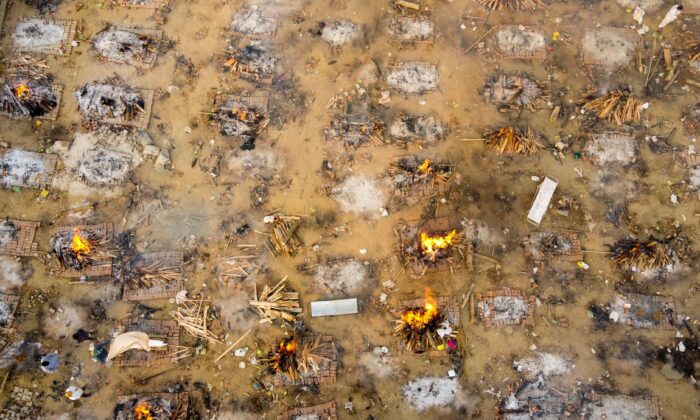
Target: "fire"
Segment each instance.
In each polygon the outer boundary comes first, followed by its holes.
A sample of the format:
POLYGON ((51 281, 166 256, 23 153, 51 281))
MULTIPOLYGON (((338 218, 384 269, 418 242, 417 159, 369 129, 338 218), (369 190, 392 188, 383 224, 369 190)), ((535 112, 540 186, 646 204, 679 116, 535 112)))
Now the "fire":
POLYGON ((425 304, 423 308, 409 310, 402 314, 402 321, 411 328, 416 329, 423 329, 438 315, 437 303, 433 297, 426 293, 425 304))
POLYGON ((30 93, 30 90, 25 84, 21 83, 16 89, 16 94, 19 99, 23 99, 28 97, 30 93))
POLYGON ((427 174, 433 171, 432 170, 430 167, 430 161, 429 159, 425 159, 423 163, 418 167, 418 170, 422 173, 427 174))
POLYGON ((439 250, 448 248, 452 243, 453 240, 456 235, 456 230, 453 230, 444 236, 429 236, 426 232, 421 233, 421 247, 423 251, 423 254, 429 256, 433 261, 435 258, 439 250))
POLYGON ((76 258, 80 261, 82 260, 84 256, 89 255, 91 250, 90 241, 86 238, 82 237, 80 234, 80 229, 75 229, 72 239, 71 250, 76 254, 76 258))
POLYGON ((282 353, 288 353, 293 354, 296 350, 297 345, 295 341, 290 339, 284 339, 280 342, 279 347, 279 352, 282 353))
POLYGON ((249 122, 254 121, 257 117, 257 113, 247 110, 236 107, 232 108, 232 113, 242 122, 249 122))
POLYGON ((134 411, 135 418, 138 420, 154 420, 154 417, 150 415, 152 414, 150 412, 149 405, 144 401, 135 406, 134 411))

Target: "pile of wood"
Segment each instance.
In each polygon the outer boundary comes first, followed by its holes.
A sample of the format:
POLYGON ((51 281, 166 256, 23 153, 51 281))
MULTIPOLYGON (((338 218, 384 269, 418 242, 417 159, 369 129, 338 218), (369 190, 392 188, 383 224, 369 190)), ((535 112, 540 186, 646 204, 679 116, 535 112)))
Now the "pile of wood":
POLYGON ((217 266, 217 279, 220 284, 226 286, 230 286, 244 281, 248 279, 254 279, 262 267, 254 260, 258 257, 250 252, 248 246, 239 253, 219 260, 217 266))
POLYGON ((123 277, 124 284, 131 290, 143 288, 150 288, 156 286, 162 286, 181 279, 182 275, 178 266, 171 266, 160 260, 154 260, 145 264, 139 255, 127 261, 123 277))
POLYGON ((425 307, 419 307, 407 309, 396 322, 394 331, 396 335, 402 338, 406 346, 409 351, 418 353, 436 349, 444 342, 437 331, 446 320, 445 314, 438 310, 434 303, 426 302, 425 307))
POLYGON ((485 6, 488 10, 500 12, 506 11, 535 10, 545 6, 540 0, 480 0, 480 3, 485 6))
POLYGON ((207 328, 210 302, 202 297, 198 300, 194 299, 187 299, 179 303, 177 309, 170 312, 170 314, 177 322, 180 327, 184 328, 186 332, 193 336, 207 340, 211 342, 222 344, 220 337, 207 328))
POLYGON ((632 239, 623 239, 617 242, 612 248, 612 259, 621 266, 629 268, 633 268, 639 271, 644 271, 664 268, 673 263, 665 244, 652 238, 647 242, 643 242, 632 239))
POLYGON ((261 317, 261 323, 267 322, 270 323, 277 319, 283 319, 287 321, 295 321, 302 312, 302 309, 299 303, 299 294, 296 292, 292 292, 286 289, 286 285, 287 275, 281 281, 271 288, 266 284, 258 297, 256 286, 254 293, 254 299, 249 301, 249 304, 258 311, 261 317))
POLYGON ((618 126, 624 123, 634 122, 637 123, 641 121, 642 101, 632 96, 630 92, 625 90, 611 90, 601 96, 595 93, 587 96, 578 103, 583 104, 583 109, 595 112, 597 117, 602 120, 614 121, 618 126))
POLYGON ((687 55, 688 61, 700 61, 700 39, 694 38, 690 38, 685 41, 684 45, 685 51, 687 55))
POLYGON ((323 365, 331 361, 327 357, 323 356, 323 350, 327 344, 321 342, 320 338, 309 340, 301 340, 294 338, 283 338, 273 350, 269 352, 267 358, 260 361, 267 365, 271 373, 276 374, 282 374, 288 377, 291 381, 296 381, 300 372, 305 374, 322 371, 323 365))
POLYGON ((511 155, 515 154, 532 155, 537 153, 543 146, 538 136, 528 127, 524 129, 512 127, 504 127, 485 133, 485 141, 488 146, 498 154, 506 154, 511 155))
POLYGON ((291 256, 295 254, 297 250, 301 247, 302 243, 298 237, 297 232, 301 224, 301 218, 297 216, 275 215, 271 223, 271 232, 269 236, 269 241, 274 251, 275 255, 285 254, 291 256))

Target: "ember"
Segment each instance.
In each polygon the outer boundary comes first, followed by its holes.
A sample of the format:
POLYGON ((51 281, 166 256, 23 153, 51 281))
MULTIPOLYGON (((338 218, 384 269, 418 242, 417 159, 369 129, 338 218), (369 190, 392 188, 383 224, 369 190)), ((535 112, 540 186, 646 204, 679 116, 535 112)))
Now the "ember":
POLYGON ((98 243, 98 238, 94 234, 87 232, 82 232, 78 227, 72 231, 58 233, 52 239, 52 244, 53 252, 57 257, 61 266, 65 269, 81 270, 91 265, 98 257, 96 250, 98 243))
POLYGON ((0 111, 7 113, 14 117, 41 117, 47 115, 58 106, 58 100, 48 79, 42 77, 31 80, 27 80, 25 76, 18 75, 16 79, 5 82, 3 91, 0 94, 0 111))
POLYGON ((219 123, 219 131, 221 135, 241 138, 245 142, 241 146, 241 150, 251 150, 255 148, 255 142, 260 134, 267 126, 269 122, 268 115, 264 110, 256 106, 247 104, 237 99, 232 98, 224 101, 221 106, 211 117, 219 123))
POLYGON ((75 253, 76 258, 80 261, 87 257, 90 253, 91 248, 90 244, 90 240, 81 236, 80 233, 80 229, 76 228, 72 238, 71 250, 75 253))
POLYGON ((442 337, 450 334, 448 328, 443 325, 447 323, 446 316, 438 309, 436 300, 426 291, 425 303, 423 307, 417 307, 408 309, 401 314, 401 319, 396 321, 395 333, 405 339, 407 349, 417 352, 421 352, 433 349, 437 349, 443 342, 442 337), (448 333, 441 335, 443 329, 448 333))
POLYGON ((431 169, 430 163, 431 163, 429 159, 425 159, 425 160, 418 168, 418 170, 422 173, 427 174, 432 172, 432 167, 431 169))
POLYGON ((134 409, 134 415, 137 420, 152 420, 155 418, 151 414, 150 408, 147 402, 143 401, 136 405, 134 409))
POLYGON ((16 89, 16 93, 18 98, 21 99, 27 99, 30 95, 30 89, 23 83, 21 83, 16 89))
POLYGON ((439 235, 431 236, 423 231, 421 234, 421 248, 424 256, 428 256, 431 261, 434 261, 448 252, 457 233, 456 230, 453 230, 445 235, 439 235))
POLYGON ((270 370, 274 373, 282 373, 293 379, 297 376, 298 369, 297 352, 297 344, 295 340, 291 338, 284 338, 279 343, 279 344, 275 350, 269 354, 270 370))

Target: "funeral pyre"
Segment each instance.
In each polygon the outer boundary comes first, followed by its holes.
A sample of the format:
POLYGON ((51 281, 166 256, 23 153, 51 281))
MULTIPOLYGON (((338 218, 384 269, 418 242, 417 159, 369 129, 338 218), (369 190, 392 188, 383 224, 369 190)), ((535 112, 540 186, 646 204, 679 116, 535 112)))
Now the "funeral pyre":
POLYGON ((260 360, 267 365, 270 374, 281 374, 294 381, 298 378, 299 374, 305 374, 320 371, 325 363, 330 360, 321 353, 326 344, 322 343, 319 338, 308 340, 302 340, 295 338, 283 338, 268 354, 266 359, 260 360))
POLYGON ((103 83, 95 82, 84 86, 75 93, 76 98, 78 102, 78 107, 80 112, 86 120, 96 122, 107 120, 133 121, 145 114, 145 109, 146 105, 143 96, 136 90, 122 82, 120 78, 108 79, 103 83))
POLYGON ((114 62, 128 64, 146 64, 158 51, 160 44, 160 40, 152 36, 129 30, 112 27, 108 27, 96 35, 93 41, 93 48, 99 57, 104 60, 114 62))
POLYGON ((417 272, 424 272, 428 269, 445 263, 449 264, 460 261, 464 258, 463 249, 465 245, 463 232, 454 229, 444 228, 449 225, 438 220, 428 220, 427 222, 418 226, 410 226, 406 224, 399 224, 395 230, 398 237, 400 257, 405 263, 412 264, 417 272))
POLYGON ((500 12, 506 11, 511 12, 522 10, 535 10, 545 6, 540 0, 479 0, 480 3, 485 6, 488 10, 500 12))
POLYGON ((3 90, 0 99, 0 111, 6 113, 15 118, 24 117, 40 117, 50 113, 58 106, 58 99, 55 94, 49 78, 40 76, 16 74, 8 77, 3 82, 3 90))
POLYGON ((183 420, 187 418, 187 407, 176 398, 169 398, 162 394, 148 397, 136 398, 131 398, 127 401, 118 403, 114 410, 114 419, 119 420, 183 420))
POLYGON ((396 325, 394 330, 396 335, 402 338, 407 349, 413 352, 418 353, 432 350, 441 349, 445 344, 444 340, 448 337, 453 337, 452 331, 446 316, 437 306, 437 301, 426 291, 425 304, 421 307, 406 308, 403 312, 400 319, 395 321, 396 325))
POLYGON ((506 154, 511 155, 515 154, 532 155, 537 153, 540 149, 544 147, 538 135, 530 128, 523 129, 515 127, 505 127, 486 132, 484 137, 487 145, 498 154, 506 154))
POLYGON ((627 238, 620 240, 612 246, 612 259, 619 265, 636 271, 643 272, 649 270, 655 270, 667 267, 673 263, 672 259, 666 244, 662 241, 651 238, 646 242, 642 242, 637 240, 627 238))
POLYGON ((614 121, 618 125, 625 123, 637 123, 641 121, 641 112, 644 106, 641 100, 634 97, 628 89, 617 89, 608 91, 604 93, 594 92, 588 95, 579 102, 584 110, 594 111, 598 119, 610 121, 614 121))
POLYGON ((416 194, 423 196, 429 196, 444 190, 453 174, 454 174, 453 167, 449 164, 438 161, 428 159, 424 159, 414 155, 399 158, 390 164, 388 172, 395 190, 401 194, 407 196, 416 194))
POLYGON ((363 112, 357 113, 349 113, 337 116, 332 119, 330 126, 324 129, 324 135, 327 140, 333 140, 342 142, 345 147, 375 146, 379 146, 384 144, 383 131, 384 133, 384 124, 381 119, 363 112))
POLYGON ((115 275, 129 290, 142 289, 147 289, 156 286, 164 286, 182 279, 181 266, 173 261, 165 259, 146 259, 141 254, 137 254, 130 257, 125 261, 120 270, 117 270, 115 275))
POLYGON ((494 105, 502 112, 524 108, 534 111, 536 108, 540 108, 546 106, 549 96, 548 89, 530 76, 524 73, 508 73, 498 72, 488 80, 483 89, 483 94, 487 103, 494 105))
POLYGON ((267 112, 257 106, 247 104, 243 101, 237 98, 232 97, 226 99, 214 112, 212 118, 219 123, 219 133, 224 136, 238 137, 244 141, 240 148, 243 150, 251 150, 255 148, 255 142, 260 134, 267 126, 269 122, 269 118, 267 112))
POLYGON ((112 256, 105 249, 106 245, 110 242, 110 238, 101 237, 93 232, 85 231, 79 228, 76 228, 69 231, 56 233, 51 240, 52 247, 52 252, 57 258, 61 266, 65 269, 81 270, 91 265, 96 261, 107 258, 112 256))
POLYGON ((277 59, 270 44, 260 41, 253 41, 239 48, 230 45, 225 54, 224 65, 224 70, 230 72, 239 73, 248 78, 260 82, 271 82, 274 75, 275 67, 277 59))

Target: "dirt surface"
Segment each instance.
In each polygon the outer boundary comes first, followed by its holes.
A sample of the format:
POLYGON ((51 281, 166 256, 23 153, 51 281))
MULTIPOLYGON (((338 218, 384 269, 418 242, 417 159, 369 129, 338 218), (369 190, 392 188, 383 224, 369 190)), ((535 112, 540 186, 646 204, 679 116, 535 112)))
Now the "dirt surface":
MULTIPOLYGON (((118 74, 129 86, 156 90, 148 133, 157 149, 169 152, 170 164, 129 164, 117 179, 70 194, 60 190, 5 189, 0 194, 0 217, 40 221, 37 258, 0 260, 3 290, 16 290, 27 274, 12 332, 3 341, 41 342, 40 354, 58 351, 62 364, 57 373, 43 373, 34 358, 4 370, 0 404, 6 404, 16 387, 39 393, 44 418, 111 419, 118 395, 184 390, 190 393, 192 418, 243 419, 274 418, 290 407, 337 402, 339 418, 496 418, 502 403, 532 371, 520 371, 512 364, 540 354, 560 355, 572 364, 545 383, 569 397, 594 388, 615 403, 617 395, 656 397, 667 419, 699 419, 700 396, 693 378, 668 374, 667 360, 648 355, 662 346, 689 348, 690 332, 678 322, 681 316, 698 335, 700 314, 700 280, 697 268, 699 210, 697 186, 688 187, 687 150, 695 141, 680 119, 697 100, 698 84, 681 62, 679 75, 665 91, 667 69, 662 57, 649 77, 638 69, 635 54, 613 54, 609 60, 618 70, 582 66, 580 47, 587 28, 635 26, 632 15, 614 1, 547 2, 547 8, 533 12, 489 13, 477 1, 422 1, 436 22, 434 44, 396 46, 387 32, 388 19, 398 13, 389 1, 339 0, 254 0, 250 1, 172 0, 166 10, 121 8, 108 1, 63 0, 53 17, 79 21, 78 44, 68 56, 49 56, 48 65, 56 83, 65 87, 57 122, 0 118, 0 140, 20 149, 44 151, 57 141, 72 143, 84 129, 74 93, 86 84, 118 74), (110 338, 116 321, 141 316, 170 320, 172 301, 121 302, 121 284, 51 277, 45 259, 53 229, 64 225, 113 222, 115 233, 134 227, 131 246, 142 252, 184 250, 187 296, 211 298, 215 317, 209 326, 224 344, 199 342, 181 329, 181 345, 191 348, 192 356, 179 361, 179 368, 139 384, 134 381, 174 367, 110 368, 91 360, 89 345, 110 338), (252 282, 274 286, 283 276, 300 295, 303 323, 316 334, 332 335, 340 351, 336 383, 310 387, 278 387, 258 361, 292 329, 261 323, 245 303, 253 294, 252 282), (322 133, 338 110, 326 106, 337 93, 356 89, 361 80, 377 80, 377 86, 363 86, 372 99, 389 90, 391 99, 368 109, 388 126, 397 114, 432 115, 449 126, 445 142, 345 149, 340 142, 325 142, 322 133), (478 226, 473 270, 436 270, 419 277, 397 260, 394 226, 401 220, 414 222, 436 214, 453 220, 476 219, 478 226), (582 157, 590 132, 622 129, 580 111, 575 103, 593 88, 603 90, 627 84, 648 105, 639 124, 629 128, 639 145, 634 163, 601 167, 582 157), (455 296, 462 310, 456 352, 449 357, 410 354, 393 334, 396 316, 390 312, 403 299, 421 298, 426 288, 441 296, 455 296), (390 197, 379 179, 395 157, 414 153, 447 157, 456 171, 448 194, 387 215, 381 211, 390 197), (630 235, 661 238, 679 231, 689 240, 689 252, 665 275, 640 282, 610 261, 608 245, 630 235), (240 150, 240 140, 223 137, 209 119, 216 93, 270 90, 270 123, 256 141, 255 150, 240 150), (92 50, 91 38, 107 26, 158 29, 175 45, 159 55, 153 68, 103 63, 92 50), (620 323, 597 329, 599 312, 590 303, 605 304, 624 292, 673 296, 676 318, 674 329, 637 329, 620 323), (486 328, 481 320, 472 318, 464 296, 508 287, 537 298, 533 325, 486 328), (250 37, 277 44, 276 78, 270 87, 223 72, 219 55, 240 36, 230 32, 233 25, 250 37), (502 111, 485 103, 480 90, 497 71, 524 72, 548 86, 552 97, 542 111, 502 111), (311 319, 307 303, 336 297, 332 281, 302 272, 300 265, 315 266, 335 256, 373 262, 372 280, 350 272, 340 297, 357 297, 360 314, 311 319), (586 264, 556 261, 535 269, 526 259, 521 240, 539 229, 580 233, 586 264), (548 53, 544 60, 500 59, 483 47, 496 37, 495 25, 522 25, 543 31, 548 53), (546 148, 533 156, 498 156, 478 140, 486 129, 527 125, 546 139, 546 148), (266 249, 264 216, 276 210, 303 217, 299 235, 303 245, 294 256, 274 256, 266 249), (253 243, 261 270, 250 280, 226 287, 216 279, 217 260, 253 243), (540 228, 525 221, 528 210, 544 175, 560 183, 540 228), (313 33, 321 22, 349 21, 358 35, 339 49, 313 33), (386 76, 399 63, 423 62, 436 66, 425 86, 403 86, 426 81, 406 76, 389 86, 386 76), (247 355, 217 357, 249 328, 253 330, 236 348, 249 347, 247 355), (71 385, 83 387, 86 395, 74 402, 63 393, 71 385), (250 202, 263 185, 267 190, 266 203, 250 202), (80 327, 92 337, 82 342, 72 337, 80 327), (345 175, 330 179, 326 162, 345 175), (321 191, 330 181, 338 196, 321 191), (659 140, 669 147, 649 148, 659 140)), ((698 17, 687 14, 654 35, 667 6, 643 16, 651 30, 643 37, 641 56, 646 67, 653 49, 661 55, 660 37, 679 53, 689 30, 699 33, 698 17)), ((13 29, 22 17, 37 17, 36 9, 14 0, 4 21, 2 44, 6 57, 11 57, 13 29)), ((645 407, 628 413, 653 412, 645 407)))

